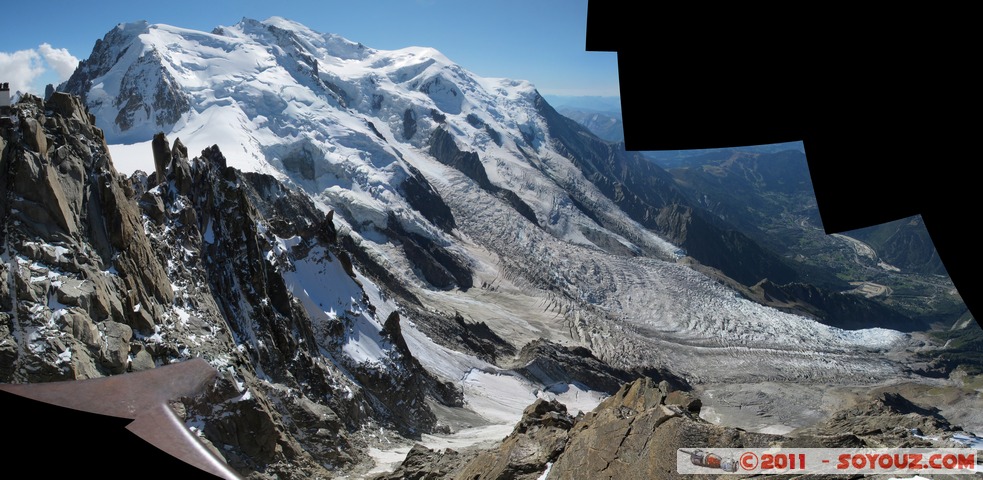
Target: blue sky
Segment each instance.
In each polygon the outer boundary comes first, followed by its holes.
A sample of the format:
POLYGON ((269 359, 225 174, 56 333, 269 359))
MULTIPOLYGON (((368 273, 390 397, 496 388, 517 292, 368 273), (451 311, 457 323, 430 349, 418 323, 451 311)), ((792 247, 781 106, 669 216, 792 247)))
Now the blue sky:
POLYGON ((534 83, 543 95, 580 95, 619 96, 617 53, 585 51, 587 0, 350 0, 294 1, 218 0, 151 2, 110 0, 88 2, 48 0, 42 13, 35 2, 4 2, 0 8, 0 18, 6 19, 0 33, 0 81, 10 82, 13 91, 30 79, 30 91, 41 94, 46 83, 56 83, 69 73, 74 59, 87 59, 96 40, 100 39, 118 23, 143 20, 205 31, 234 24, 244 17, 263 20, 271 16, 281 16, 301 23, 318 32, 334 33, 376 49, 395 49, 410 46, 434 47, 453 61, 481 76, 523 79, 534 83))

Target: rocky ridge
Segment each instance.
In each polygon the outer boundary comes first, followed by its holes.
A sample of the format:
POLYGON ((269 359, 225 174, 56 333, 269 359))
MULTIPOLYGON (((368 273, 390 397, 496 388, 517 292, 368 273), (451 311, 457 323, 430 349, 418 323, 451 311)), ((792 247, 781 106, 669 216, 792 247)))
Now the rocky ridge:
POLYGON ((329 212, 319 211, 310 201, 262 174, 245 174, 227 166, 217 145, 190 159, 180 139, 171 144, 162 134, 154 138, 154 172, 124 177, 115 171, 101 131, 78 97, 56 92, 47 101, 24 95, 2 127, 0 166, 3 258, 0 277, 0 382, 21 383, 87 379, 148 369, 201 356, 220 372, 220 380, 200 399, 187 399, 179 408, 189 427, 239 471, 251 478, 324 476, 364 460, 365 441, 351 434, 372 425, 411 437, 441 429, 426 400, 460 405, 460 392, 430 376, 410 354, 400 333, 398 311, 380 319, 367 293, 373 286, 339 240, 329 212), (328 294, 298 287, 302 275, 331 285, 328 294))
MULTIPOLYGON (((669 479, 678 478, 719 479, 734 478, 727 474, 678 474, 676 449, 749 448, 961 448, 965 446, 952 437, 962 430, 950 424, 938 414, 897 394, 881 394, 838 412, 819 424, 784 435, 757 433, 711 423, 699 417, 702 402, 689 390, 673 388, 668 382, 645 377, 626 383, 591 412, 573 417, 560 403, 540 399, 526 409, 512 433, 496 447, 480 450, 433 450, 416 444, 393 472, 377 476, 374 480, 417 479, 606 479, 669 479)), ((811 478, 887 478, 879 475, 769 475, 776 479, 811 478)))

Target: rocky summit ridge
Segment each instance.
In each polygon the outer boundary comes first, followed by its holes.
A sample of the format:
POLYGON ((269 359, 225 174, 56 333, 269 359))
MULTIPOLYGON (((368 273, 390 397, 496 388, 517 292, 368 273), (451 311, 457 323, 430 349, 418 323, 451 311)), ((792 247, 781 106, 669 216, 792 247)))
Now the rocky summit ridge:
POLYGON ((427 401, 460 405, 460 392, 429 375, 411 355, 400 333, 398 311, 380 319, 365 290, 372 282, 358 273, 361 268, 342 247, 330 213, 323 212, 270 177, 230 169, 217 145, 190 159, 183 143, 156 136, 153 154, 155 172, 124 177, 115 171, 102 135, 78 97, 56 92, 46 101, 26 95, 13 108, 0 137, 4 260, 0 268, 0 378, 5 383, 30 383, 95 378, 150 369, 195 357, 205 358, 221 375, 203 399, 191 399, 181 408, 188 425, 239 471, 261 475, 321 475, 362 461, 365 443, 349 435, 371 423, 410 436, 441 429, 427 401), (298 276, 327 285, 327 290, 298 289, 298 276), (360 347, 376 349, 362 356, 349 354, 360 347), (371 342, 358 343, 359 335, 371 336, 371 342))
MULTIPOLYGON (((540 399, 525 409, 515 429, 496 446, 483 449, 430 449, 418 444, 409 450, 405 460, 392 472, 377 476, 373 480, 422 479, 499 479, 547 480, 566 479, 725 479, 734 477, 725 473, 680 474, 676 463, 678 448, 690 451, 723 448, 763 449, 768 448, 960 448, 966 446, 953 438, 962 430, 897 394, 883 394, 837 412, 827 420, 807 429, 785 435, 758 433, 712 423, 700 418, 702 402, 689 391, 675 388, 664 380, 657 382, 650 378, 640 378, 624 385, 590 412, 571 415, 562 403, 540 399)), ((877 474, 821 475, 767 475, 781 479, 806 478, 887 478, 877 474)))

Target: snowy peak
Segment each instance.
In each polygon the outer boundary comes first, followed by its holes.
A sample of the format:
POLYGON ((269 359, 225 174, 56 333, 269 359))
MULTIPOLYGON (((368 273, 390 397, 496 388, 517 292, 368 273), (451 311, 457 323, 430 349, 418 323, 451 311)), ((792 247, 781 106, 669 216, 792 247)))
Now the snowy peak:
POLYGON ((111 137, 121 136, 126 132, 132 132, 143 138, 153 133, 151 126, 165 127, 175 124, 190 107, 189 97, 183 91, 172 70, 165 67, 164 56, 168 49, 159 47, 153 38, 167 35, 167 31, 161 32, 159 25, 151 25, 144 21, 119 24, 102 39, 97 41, 90 57, 82 62, 69 80, 58 88, 63 91, 76 92, 83 98, 90 109, 101 120, 100 126, 111 137))
MULTIPOLYGON (((223 145, 231 167, 273 175, 289 181, 338 209, 349 223, 387 229, 391 212, 409 220, 411 230, 432 230, 435 225, 422 225, 421 206, 406 202, 403 182, 412 176, 426 184, 428 179, 411 171, 429 172, 435 165, 413 161, 429 148, 436 131, 451 131, 457 142, 484 155, 482 172, 495 184, 510 183, 527 174, 531 167, 522 151, 541 148, 545 127, 533 108, 538 94, 529 82, 476 77, 431 47, 411 47, 391 51, 375 50, 335 35, 319 33, 280 16, 261 21, 245 18, 233 26, 219 27, 209 33, 143 22, 117 27, 98 43, 92 55, 61 89, 84 96, 111 144, 135 144, 133 152, 146 152, 145 144, 159 131, 181 138, 193 151, 217 144, 223 145)), ((142 157, 139 166, 124 153, 115 155, 121 172, 151 169, 142 157)), ((511 199, 513 205, 529 202, 511 199)))
MULTIPOLYGON (((286 99, 299 99, 308 107, 318 100, 327 101, 331 106, 368 111, 379 107, 379 96, 365 95, 365 84, 376 85, 380 79, 385 84, 403 85, 396 90, 416 90, 430 96, 433 104, 446 113, 460 113, 462 109, 462 89, 452 84, 464 84, 466 90, 474 90, 477 81, 433 48, 413 47, 389 52, 372 49, 333 34, 321 34, 293 21, 277 16, 262 21, 245 18, 233 26, 216 28, 210 33, 143 21, 118 25, 97 42, 92 54, 59 90, 82 94, 112 140, 127 143, 152 136, 155 129, 167 131, 181 126, 193 109, 198 113, 215 100, 233 97, 237 86, 252 83, 265 92, 286 99), (178 89, 187 90, 191 101, 175 102, 165 94, 178 89), (138 101, 147 110, 141 115, 134 115, 138 101), (110 108, 126 110, 126 114, 119 116, 110 108), (444 97, 459 97, 457 102, 443 101, 444 97)), ((269 104, 271 111, 282 111, 283 104, 269 104)), ((392 90, 384 84, 372 90, 392 90)))
POLYGON ((412 47, 391 51, 375 50, 332 34, 322 34, 279 16, 262 21, 245 18, 233 26, 216 28, 210 33, 145 22, 120 25, 105 36, 71 79, 58 89, 82 96, 97 118, 110 144, 130 144, 148 141, 157 131, 179 134, 194 148, 207 147, 220 137, 237 139, 243 149, 230 149, 232 164, 252 170, 272 170, 267 163, 276 166, 275 156, 259 150, 272 144, 296 141, 316 135, 320 144, 337 132, 349 137, 352 130, 375 139, 361 139, 358 144, 398 141, 420 147, 439 124, 447 123, 476 141, 493 128, 499 132, 519 127, 532 131, 528 115, 513 116, 502 110, 502 102, 518 102, 513 111, 527 110, 536 92, 528 82, 477 78, 432 48, 412 47), (190 135, 208 124, 209 128, 198 135, 202 140, 190 135), (475 118, 488 128, 474 128, 475 118), (226 124, 229 130, 223 131, 213 124, 226 124))
POLYGON ((132 22, 126 22, 117 24, 116 28, 110 32, 108 36, 114 34, 118 36, 111 39, 105 39, 102 41, 108 41, 112 43, 119 43, 113 40, 116 38, 125 39, 132 39, 149 31, 150 25, 145 19, 132 22))
POLYGON ((332 57, 344 60, 350 60, 363 59, 375 50, 370 49, 359 43, 352 42, 338 35, 318 33, 299 23, 278 16, 274 16, 262 21, 245 18, 232 27, 217 27, 213 32, 221 35, 238 34, 257 40, 267 35, 273 35, 283 39, 289 39, 296 42, 304 49, 321 58, 332 57))

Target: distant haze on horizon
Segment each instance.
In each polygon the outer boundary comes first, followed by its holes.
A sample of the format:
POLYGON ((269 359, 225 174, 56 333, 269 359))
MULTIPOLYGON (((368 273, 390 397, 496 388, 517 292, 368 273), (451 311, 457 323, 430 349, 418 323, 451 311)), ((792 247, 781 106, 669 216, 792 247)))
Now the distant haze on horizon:
POLYGON ((616 52, 586 52, 587 0, 564 0, 473 2, 446 0, 381 0, 354 2, 331 0, 320 2, 268 2, 255 0, 202 2, 177 0, 151 8, 146 3, 111 0, 94 5, 54 1, 49 13, 39 14, 35 5, 13 1, 0 8, 5 18, 18 20, 5 24, 0 36, 0 81, 10 82, 12 91, 28 91, 41 96, 47 83, 57 84, 67 79, 79 61, 88 57, 95 43, 118 24, 143 20, 195 30, 210 32, 216 27, 233 25, 243 18, 263 20, 272 16, 280 16, 300 23, 318 32, 336 34, 374 49, 392 50, 413 46, 433 47, 466 69, 484 77, 529 80, 543 95, 616 97, 620 95, 616 52))

